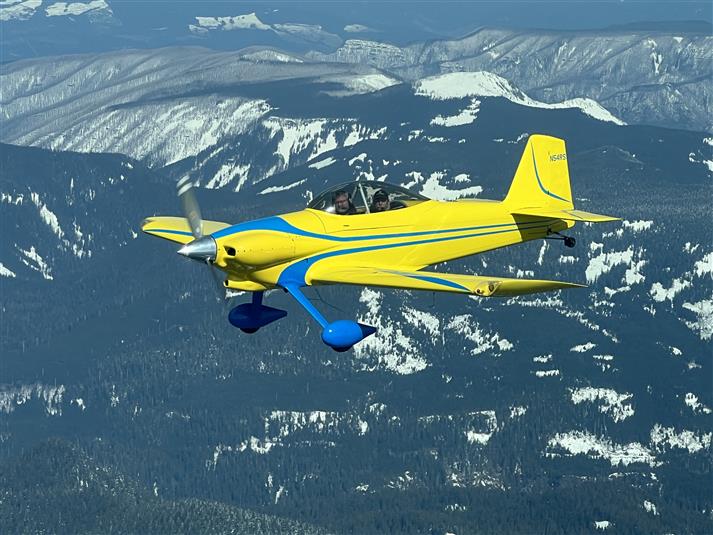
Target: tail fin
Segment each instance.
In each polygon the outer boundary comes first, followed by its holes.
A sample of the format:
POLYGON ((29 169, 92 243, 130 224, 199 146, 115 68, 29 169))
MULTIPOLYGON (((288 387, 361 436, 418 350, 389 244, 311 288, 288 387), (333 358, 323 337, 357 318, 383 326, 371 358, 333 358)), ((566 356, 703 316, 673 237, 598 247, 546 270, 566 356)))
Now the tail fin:
POLYGON ((522 208, 542 208, 550 210, 571 210, 574 206, 572 200, 565 143, 563 139, 542 135, 531 135, 528 140, 510 188, 504 202, 513 213, 522 208))

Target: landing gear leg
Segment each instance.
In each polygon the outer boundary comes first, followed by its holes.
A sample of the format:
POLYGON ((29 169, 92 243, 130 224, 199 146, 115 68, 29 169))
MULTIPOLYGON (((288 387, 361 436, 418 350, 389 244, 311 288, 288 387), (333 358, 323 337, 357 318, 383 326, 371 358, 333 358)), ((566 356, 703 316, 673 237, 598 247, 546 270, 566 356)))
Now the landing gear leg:
POLYGON ((571 248, 575 247, 576 243, 576 238, 569 236, 564 236, 558 232, 550 231, 548 229, 548 234, 544 239, 559 240, 563 240, 565 247, 571 248))

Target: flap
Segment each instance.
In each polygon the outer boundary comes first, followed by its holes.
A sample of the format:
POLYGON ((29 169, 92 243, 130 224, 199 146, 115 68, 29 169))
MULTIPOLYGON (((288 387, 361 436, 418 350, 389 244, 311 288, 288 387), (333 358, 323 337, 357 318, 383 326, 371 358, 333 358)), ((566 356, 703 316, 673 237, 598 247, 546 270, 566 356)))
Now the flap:
POLYGON ((369 267, 335 267, 324 264, 324 268, 318 265, 308 271, 306 280, 310 284, 347 284, 421 290, 450 292, 471 294, 486 297, 512 296, 567 288, 586 287, 578 284, 557 281, 516 279, 469 275, 446 274, 423 271, 408 271, 369 267))
MULTIPOLYGON (((143 232, 153 235, 175 242, 184 244, 194 240, 188 221, 183 217, 161 216, 156 216, 145 219, 142 223, 141 228, 143 232)), ((202 225, 204 235, 211 234, 231 225, 220 222, 203 220, 202 225)))
POLYGON ((604 222, 617 221, 621 220, 620 218, 604 215, 597 214, 575 209, 561 210, 549 210, 545 208, 519 208, 512 213, 512 215, 521 215, 532 216, 550 219, 557 219, 582 222, 591 222, 595 223, 604 222))

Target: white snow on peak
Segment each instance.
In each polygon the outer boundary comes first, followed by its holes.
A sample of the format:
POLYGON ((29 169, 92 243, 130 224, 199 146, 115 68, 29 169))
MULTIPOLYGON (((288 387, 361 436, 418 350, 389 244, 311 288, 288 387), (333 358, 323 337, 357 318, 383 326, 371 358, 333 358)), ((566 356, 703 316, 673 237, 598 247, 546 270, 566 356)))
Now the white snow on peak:
POLYGON ((401 83, 400 81, 381 73, 375 73, 356 76, 352 75, 344 77, 330 77, 330 81, 340 82, 347 91, 333 90, 325 91, 326 94, 333 96, 341 96, 353 94, 364 94, 379 91, 388 87, 401 83))
POLYGON ((271 138, 281 133, 282 137, 278 144, 275 154, 282 158, 283 165, 281 169, 289 168, 291 156, 306 148, 311 144, 316 144, 308 160, 312 159, 323 153, 337 148, 337 142, 332 131, 329 136, 323 136, 322 133, 328 123, 327 119, 294 119, 275 117, 270 117, 263 121, 263 125, 271 131, 271 138))
POLYGON ((14 272, 7 268, 0 261, 0 276, 8 277, 10 278, 14 278, 17 276, 14 272))
POLYGON ((296 182, 283 186, 273 186, 266 188, 258 193, 263 195, 270 193, 289 190, 294 188, 306 182, 308 179, 303 179, 296 182))
POLYGON ((414 82, 415 94, 429 97, 436 100, 442 100, 471 97, 503 97, 515 103, 526 106, 550 109, 577 108, 586 114, 596 119, 621 125, 626 124, 612 114, 597 102, 588 98, 576 98, 557 103, 545 103, 532 99, 506 79, 493 73, 482 71, 474 72, 455 72, 438 75, 422 79, 414 82))
POLYGON ((25 0, 27 1, 14 2, 10 1, 0 3, 0 22, 14 20, 25 20, 33 16, 38 7, 42 4, 42 0, 25 0))
POLYGON ((210 180, 206 183, 205 187, 208 189, 219 189, 231 183, 237 178, 237 182, 234 187, 234 191, 239 191, 249 178, 250 164, 239 164, 232 162, 223 163, 220 168, 210 180))
POLYGON ((337 161, 335 158, 331 157, 327 157, 327 158, 311 164, 308 166, 309 168, 320 169, 327 167, 333 164, 337 161))
POLYGON ((655 455, 642 444, 635 442, 623 445, 613 443, 607 437, 598 437, 586 431, 571 431, 564 433, 558 433, 548 441, 545 457, 557 457, 562 455, 558 450, 565 450, 570 455, 585 455, 595 459, 607 459, 613 467, 620 464, 627 465, 634 463, 645 463, 651 466, 657 466, 655 455))
POLYGON ((455 127, 473 123, 477 117, 479 107, 481 102, 473 97, 470 104, 461 110, 457 115, 451 116, 446 116, 438 115, 430 121, 430 124, 436 126, 455 127))
POLYGON ((688 430, 684 430, 679 433, 672 427, 664 427, 659 424, 655 424, 650 433, 651 443, 657 451, 666 451, 664 450, 675 448, 688 450, 689 453, 693 454, 704 449, 710 449, 712 433, 699 433, 688 430))
POLYGON ((524 103, 527 96, 504 78, 492 73, 484 71, 474 72, 456 72, 437 75, 416 81, 414 85, 416 95, 426 96, 436 100, 442 100, 471 97, 504 97, 515 102, 524 103))
POLYGON ((613 389, 585 387, 584 388, 570 389, 572 402, 576 405, 586 401, 591 403, 598 402, 600 412, 607 414, 616 422, 622 421, 635 414, 632 405, 627 402, 633 398, 633 394, 628 393, 620 394, 613 389))
POLYGON ((55 16, 77 16, 88 12, 95 11, 105 10, 111 13, 111 9, 105 0, 93 0, 87 3, 77 2, 61 2, 55 3, 47 7, 45 11, 48 17, 55 16))
POLYGON ((265 31, 272 30, 271 26, 263 23, 254 12, 247 14, 234 16, 216 17, 203 17, 199 16, 195 17, 197 22, 197 26, 191 25, 189 27, 191 31, 220 30, 226 31, 244 29, 264 30, 265 31))
POLYGON ((348 165, 351 167, 352 166, 357 162, 362 162, 362 163, 366 160, 367 156, 367 153, 363 152, 358 155, 352 158, 348 161, 348 165))
POLYGON ((349 24, 344 26, 343 30, 349 33, 353 33, 370 32, 375 30, 367 26, 360 24, 349 24))
POLYGON ((251 60, 258 61, 256 62, 264 61, 280 63, 305 63, 302 59, 277 50, 268 49, 254 51, 248 52, 241 55, 241 58, 251 60))

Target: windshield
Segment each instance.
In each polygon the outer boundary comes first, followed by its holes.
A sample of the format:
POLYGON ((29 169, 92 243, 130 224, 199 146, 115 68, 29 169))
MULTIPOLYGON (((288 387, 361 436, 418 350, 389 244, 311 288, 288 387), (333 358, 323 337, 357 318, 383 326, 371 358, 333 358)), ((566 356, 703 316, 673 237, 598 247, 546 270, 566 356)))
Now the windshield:
POLYGON ((377 181, 356 181, 339 185, 325 191, 316 197, 307 207, 313 209, 341 215, 349 215, 373 213, 406 208, 429 199, 399 186, 377 181))

